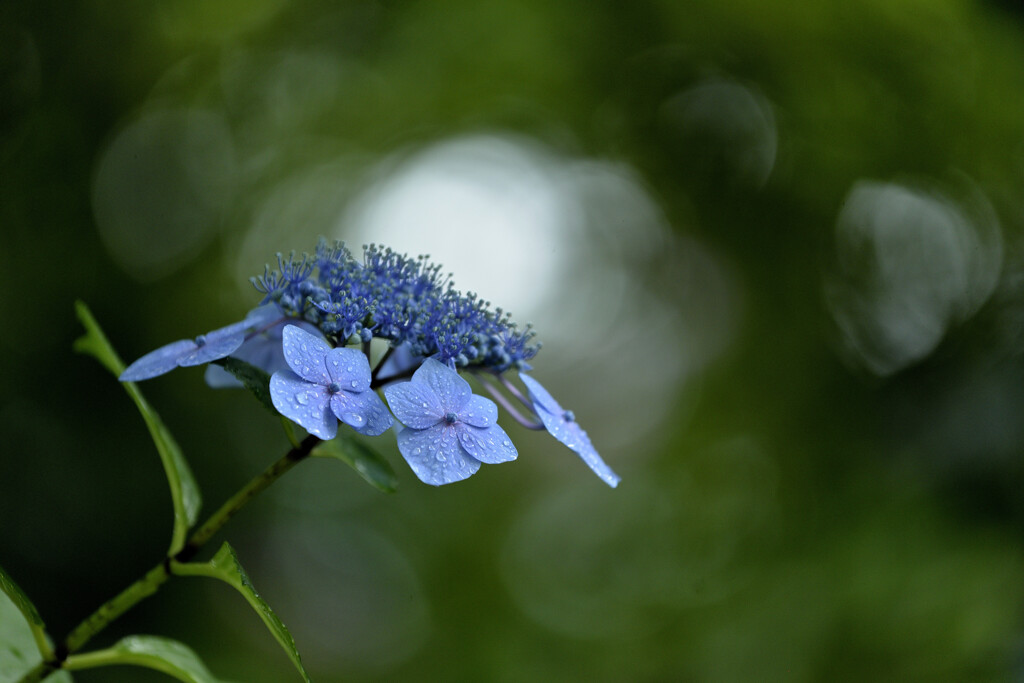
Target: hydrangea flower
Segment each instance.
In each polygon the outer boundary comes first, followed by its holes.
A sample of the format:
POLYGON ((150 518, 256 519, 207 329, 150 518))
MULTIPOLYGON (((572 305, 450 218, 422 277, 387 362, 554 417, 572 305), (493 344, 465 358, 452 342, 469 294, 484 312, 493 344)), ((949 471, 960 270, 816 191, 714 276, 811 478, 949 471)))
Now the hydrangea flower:
MULTIPOLYGON (((356 258, 343 243, 320 241, 314 255, 278 257, 275 271, 268 266, 252 283, 264 295, 261 304, 242 321, 190 340, 179 340, 145 355, 126 369, 120 379, 131 382, 154 377, 177 367, 205 364, 231 355, 271 374, 269 388, 273 405, 282 414, 322 440, 336 437, 339 419, 367 437, 380 435, 396 422, 375 390, 380 386, 400 424, 396 432, 400 452, 421 480, 434 486, 466 479, 484 464, 512 461, 518 454, 507 434, 497 425, 498 405, 527 429, 546 429, 577 454, 611 487, 620 479, 600 458, 587 435, 541 385, 524 374, 540 348, 530 325, 520 330, 507 313, 474 295, 456 290, 450 278, 424 256, 414 258, 371 244, 356 258), (473 394, 461 371, 473 373, 495 402, 473 394), (372 373, 369 362, 373 340, 389 347, 372 373), (510 368, 518 371, 529 392, 524 393, 504 376, 510 368), (536 414, 540 422, 520 411, 521 406, 536 414)), ((210 386, 239 386, 239 381, 219 366, 209 366, 206 376, 210 386)))
POLYGON ((120 381, 139 381, 149 379, 166 373, 178 367, 196 366, 226 357, 239 348, 245 340, 247 332, 271 323, 283 315, 276 305, 263 305, 251 311, 243 321, 226 326, 197 337, 193 340, 179 340, 148 353, 131 364, 119 377, 120 381))
POLYGON ((356 259, 342 243, 329 244, 321 239, 314 257, 278 256, 278 268, 252 280, 257 289, 264 293, 264 303, 275 302, 290 317, 311 322, 332 342, 343 345, 354 335, 364 342, 373 337, 387 340, 395 347, 406 345, 413 356, 435 358, 451 367, 487 368, 502 372, 510 368, 528 369, 527 361, 537 353, 540 345, 531 343, 534 334, 530 325, 520 331, 502 309, 491 310, 490 304, 471 293, 461 294, 424 255, 413 259, 375 245, 365 246, 362 259, 356 259))
POLYGON ((378 395, 371 388, 371 374, 367 357, 358 350, 350 348, 332 348, 326 341, 294 325, 286 325, 283 331, 283 350, 285 359, 290 369, 276 372, 271 378, 270 387, 272 402, 279 412, 321 439, 328 440, 336 436, 338 419, 360 433, 374 437, 387 430, 393 423, 392 417, 378 395))
POLYGON ((548 432, 559 441, 577 453, 596 474, 611 487, 616 487, 621 479, 605 463, 594 448, 586 432, 578 424, 572 411, 563 409, 560 405, 539 382, 525 374, 518 375, 527 388, 535 410, 548 432))
POLYGON ((497 424, 497 406, 488 399, 472 394, 469 384, 448 366, 433 359, 426 359, 413 375, 411 381, 393 384, 385 388, 385 395, 393 413, 405 427, 397 436, 399 450, 417 476, 425 483, 437 486, 465 479, 477 471, 482 463, 493 464, 515 460, 517 452, 507 435, 497 424))

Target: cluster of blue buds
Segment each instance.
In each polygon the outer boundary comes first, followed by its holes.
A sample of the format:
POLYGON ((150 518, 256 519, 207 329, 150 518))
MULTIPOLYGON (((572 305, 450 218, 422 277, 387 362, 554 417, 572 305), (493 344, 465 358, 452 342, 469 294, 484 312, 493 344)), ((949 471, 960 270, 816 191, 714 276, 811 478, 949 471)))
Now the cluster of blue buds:
MULTIPOLYGON (((365 436, 378 436, 394 427, 400 452, 421 481, 435 486, 465 479, 482 465, 511 461, 517 457, 516 448, 498 422, 498 403, 514 419, 530 429, 546 430, 579 455, 603 481, 614 487, 620 479, 602 460, 571 412, 563 409, 535 379, 525 374, 540 347, 529 324, 521 331, 500 308, 492 311, 488 302, 456 290, 448 277, 424 256, 413 259, 376 245, 364 247, 361 262, 343 244, 320 241, 314 256, 278 255, 276 268, 252 280, 264 300, 241 321, 190 340, 175 341, 138 359, 119 377, 123 381, 141 381, 180 367, 199 365, 233 356, 270 374, 269 390, 275 409, 319 439, 334 439, 340 422, 365 436), (387 347, 370 369, 372 340, 385 340, 387 347), (460 372, 471 376, 494 400, 475 394, 460 372), (521 391, 505 374, 515 370, 527 392, 521 391)), ((221 367, 210 364, 205 378, 212 387, 240 385, 221 367)))

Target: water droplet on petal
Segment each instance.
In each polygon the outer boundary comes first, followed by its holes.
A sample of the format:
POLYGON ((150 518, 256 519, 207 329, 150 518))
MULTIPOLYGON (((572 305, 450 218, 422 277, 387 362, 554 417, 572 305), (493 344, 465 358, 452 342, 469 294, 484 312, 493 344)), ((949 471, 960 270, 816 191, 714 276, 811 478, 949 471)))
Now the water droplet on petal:
POLYGON ((309 396, 305 393, 301 393, 296 396, 296 400, 299 404, 303 405, 307 405, 309 402, 309 396))
POLYGON ((504 440, 502 443, 503 446, 507 447, 511 445, 509 441, 508 440, 504 440))
POLYGON ((361 415, 357 413, 352 412, 348 412, 343 415, 344 421, 354 426, 361 426, 365 422, 365 418, 361 415))
POLYGON ((300 347, 303 352, 305 352, 308 350, 308 346, 305 344, 301 344, 301 347, 300 347))
POLYGON ((353 388, 357 387, 358 383, 356 380, 352 380, 350 383, 351 387, 353 387, 353 388))
POLYGON ((414 456, 415 455, 419 455, 420 454, 422 449, 420 447, 416 447, 413 451, 414 456))

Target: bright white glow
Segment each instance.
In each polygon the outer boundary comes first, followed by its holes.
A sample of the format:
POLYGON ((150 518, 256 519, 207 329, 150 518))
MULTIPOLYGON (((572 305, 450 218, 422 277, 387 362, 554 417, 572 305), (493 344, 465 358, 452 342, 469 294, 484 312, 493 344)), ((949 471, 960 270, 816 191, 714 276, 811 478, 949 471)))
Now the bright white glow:
POLYGON ((450 273, 460 291, 473 291, 512 313, 517 323, 534 322, 545 347, 535 363, 539 375, 564 405, 589 415, 588 427, 607 453, 620 445, 634 452, 638 434, 655 433, 678 390, 678 382, 700 370, 724 348, 734 333, 736 310, 733 282, 714 257, 694 241, 674 236, 662 213, 635 172, 628 166, 611 162, 563 159, 526 140, 508 137, 474 136, 444 142, 382 164, 368 188, 351 203, 333 234, 355 246, 374 241, 410 254, 428 253, 450 273), (605 390, 611 384, 624 396, 644 396, 643 401, 607 401, 605 390))
MULTIPOLYGON (((734 280, 718 259, 697 241, 675 234, 638 174, 626 164, 561 157, 525 138, 474 136, 445 141, 385 160, 361 183, 356 182, 363 159, 340 158, 286 178, 259 201, 251 230, 237 250, 240 283, 260 270, 252 268, 277 251, 311 250, 319 234, 346 241, 359 259, 362 244, 375 242, 412 255, 427 253, 448 272, 461 292, 472 291, 511 313, 518 324, 535 323, 544 349, 534 362, 536 375, 564 406, 586 416, 585 424, 606 460, 614 462, 617 448, 637 458, 639 440, 657 438, 670 409, 679 425, 679 385, 715 359, 734 337, 740 303, 734 280), (609 387, 615 387, 614 400, 609 400, 609 387)), ((535 459, 535 467, 558 468, 559 459, 535 459)), ((552 450, 563 448, 551 439, 552 450)))
POLYGON ((449 272, 455 273, 454 282, 462 292, 472 291, 515 314, 520 321, 531 319, 559 278, 558 269, 565 257, 565 214, 569 208, 541 154, 526 146, 495 137, 474 137, 441 143, 402 161, 401 165, 368 191, 345 215, 336 235, 356 245, 375 242, 412 254, 429 254, 449 272))

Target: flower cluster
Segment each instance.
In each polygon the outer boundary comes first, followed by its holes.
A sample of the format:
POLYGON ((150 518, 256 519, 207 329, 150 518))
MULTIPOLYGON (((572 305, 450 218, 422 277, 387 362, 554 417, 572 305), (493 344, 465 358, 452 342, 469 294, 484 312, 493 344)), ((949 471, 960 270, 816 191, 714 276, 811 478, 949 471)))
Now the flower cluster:
POLYGON ((530 344, 534 334, 529 325, 521 331, 500 308, 491 312, 489 303, 471 293, 464 295, 457 291, 448 277, 442 276, 440 266, 430 263, 425 255, 413 259, 376 245, 364 246, 362 261, 356 260, 342 242, 331 245, 321 239, 314 256, 278 256, 277 270, 266 269, 264 275, 253 279, 254 286, 265 295, 263 303, 276 303, 286 315, 316 325, 329 340, 342 345, 355 338, 365 342, 375 337, 387 340, 394 346, 406 344, 414 356, 435 358, 452 367, 482 367, 502 372, 510 368, 529 369, 527 361, 537 353, 539 345, 530 344))
MULTIPOLYGON (((177 367, 204 364, 231 356, 270 373, 269 391, 276 410, 322 440, 336 437, 339 421, 366 436, 379 436, 394 426, 400 452, 421 481, 435 486, 461 480, 475 473, 481 465, 513 461, 518 452, 498 422, 498 401, 510 416, 528 428, 544 429, 579 455, 603 481, 615 487, 620 478, 602 461, 587 435, 538 382, 525 374, 540 347, 529 324, 521 331, 500 308, 492 311, 488 302, 456 290, 449 277, 423 255, 414 259, 375 245, 364 246, 362 260, 356 260, 342 242, 330 245, 322 239, 313 255, 277 257, 277 267, 252 280, 264 299, 244 320, 190 340, 177 341, 143 356, 124 371, 121 381, 137 381, 161 375, 177 367), (371 369, 372 339, 387 341, 387 348, 371 369), (475 394, 460 372, 470 375, 495 401, 475 394), (517 371, 527 396, 505 376, 509 370, 517 371), (383 389, 386 405, 376 390, 383 389)), ((237 385, 236 381, 219 367, 209 366, 206 379, 211 386, 237 385)))

